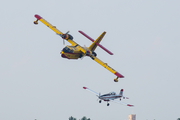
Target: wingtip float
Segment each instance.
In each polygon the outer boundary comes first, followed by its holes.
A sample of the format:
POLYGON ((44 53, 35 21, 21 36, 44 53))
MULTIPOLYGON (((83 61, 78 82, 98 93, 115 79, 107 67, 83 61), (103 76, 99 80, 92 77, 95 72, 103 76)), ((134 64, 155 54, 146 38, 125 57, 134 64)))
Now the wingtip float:
POLYGON ((116 82, 118 82, 118 78, 123 78, 125 77, 111 67, 96 57, 98 55, 95 52, 96 47, 98 46, 111 55, 113 55, 113 53, 101 45, 100 44, 101 41, 106 33, 107 32, 104 32, 95 40, 90 37, 83 32, 81 31, 79 31, 80 33, 93 42, 89 47, 83 47, 78 44, 74 41, 73 40, 73 36, 68 33, 70 32, 67 32, 64 34, 60 31, 54 26, 48 22, 43 18, 39 15, 35 14, 34 16, 36 19, 36 21, 34 21, 34 24, 38 25, 38 21, 40 21, 47 26, 56 33, 62 37, 64 44, 64 40, 65 40, 72 44, 70 45, 69 45, 62 49, 61 53, 60 51, 61 57, 68 59, 74 59, 83 58, 84 56, 88 56, 105 68, 117 76, 118 77, 113 80, 116 82))
POLYGON ((38 19, 36 21, 34 21, 34 24, 38 25, 36 24, 38 24, 38 20, 40 20, 42 17, 36 14, 33 16, 38 19))

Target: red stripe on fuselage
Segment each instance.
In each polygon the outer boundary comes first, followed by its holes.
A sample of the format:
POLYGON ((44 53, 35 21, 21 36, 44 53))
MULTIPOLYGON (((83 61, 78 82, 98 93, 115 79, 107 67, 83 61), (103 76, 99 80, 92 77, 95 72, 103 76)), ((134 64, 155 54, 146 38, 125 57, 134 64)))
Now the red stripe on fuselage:
POLYGON ((121 96, 115 96, 111 97, 112 96, 108 97, 101 97, 103 98, 99 97, 99 99, 105 100, 110 99, 115 99, 123 97, 121 96))
MULTIPOLYGON (((64 52, 63 55, 60 51, 61 57, 69 59, 73 59, 68 57, 64 54, 71 54, 76 55, 76 54, 80 55, 80 53, 72 53, 64 52)), ((78 58, 77 57, 77 59, 78 59, 78 58)))
POLYGON ((65 54, 61 54, 61 57, 69 59, 71 58, 68 58, 65 54))

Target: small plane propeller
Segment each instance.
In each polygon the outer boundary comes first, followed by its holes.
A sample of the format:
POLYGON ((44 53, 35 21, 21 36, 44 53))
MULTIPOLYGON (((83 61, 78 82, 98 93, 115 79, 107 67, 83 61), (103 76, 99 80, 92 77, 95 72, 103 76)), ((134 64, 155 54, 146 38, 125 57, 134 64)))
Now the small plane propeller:
POLYGON ((101 96, 101 93, 98 94, 100 95, 96 95, 97 97, 101 96))

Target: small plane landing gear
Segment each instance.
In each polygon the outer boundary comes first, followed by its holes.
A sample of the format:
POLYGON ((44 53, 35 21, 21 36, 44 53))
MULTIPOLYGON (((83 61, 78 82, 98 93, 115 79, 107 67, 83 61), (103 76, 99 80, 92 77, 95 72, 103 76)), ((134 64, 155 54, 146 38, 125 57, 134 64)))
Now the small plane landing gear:
POLYGON ((107 103, 107 106, 109 106, 109 103, 107 103))
POLYGON ((101 100, 99 100, 99 103, 101 103, 101 100))
POLYGON ((34 24, 36 24, 37 26, 38 22, 38 18, 35 22, 34 20, 34 24))
POLYGON ((115 80, 114 78, 114 82, 118 82, 118 76, 115 80))

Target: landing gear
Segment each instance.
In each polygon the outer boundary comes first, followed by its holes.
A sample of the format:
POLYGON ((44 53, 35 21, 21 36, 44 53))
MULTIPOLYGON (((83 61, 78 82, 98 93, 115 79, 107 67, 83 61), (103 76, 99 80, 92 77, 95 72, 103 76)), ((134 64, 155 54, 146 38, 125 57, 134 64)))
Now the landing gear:
POLYGON ((108 106, 111 104, 107 103, 107 107, 108 106))
POLYGON ((99 103, 101 103, 101 100, 99 100, 99 103))
POLYGON ((114 82, 118 82, 118 77, 114 79, 114 82))
POLYGON ((121 99, 120 100, 121 102, 121 99))
POLYGON ((36 24, 37 26, 38 22, 38 18, 35 22, 34 20, 34 24, 36 24))

